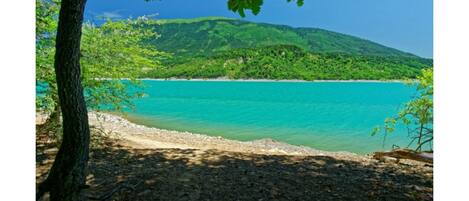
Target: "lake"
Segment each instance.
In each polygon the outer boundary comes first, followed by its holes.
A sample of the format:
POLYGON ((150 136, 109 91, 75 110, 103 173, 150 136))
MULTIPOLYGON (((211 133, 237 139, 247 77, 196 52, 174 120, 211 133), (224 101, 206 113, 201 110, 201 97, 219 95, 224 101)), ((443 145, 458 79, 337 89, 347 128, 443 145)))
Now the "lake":
POLYGON ((406 129, 402 126, 387 137, 383 146, 383 136, 370 136, 374 126, 382 125, 385 118, 395 115, 403 104, 408 101, 416 94, 416 87, 394 82, 253 82, 231 81, 172 81, 144 80, 146 97, 135 100, 136 110, 126 112, 127 118, 134 122, 148 126, 181 131, 186 131, 244 141, 269 138, 296 145, 303 145, 318 149, 330 151, 347 151, 362 154, 385 149, 390 149, 393 144, 406 147, 409 142, 406 129))

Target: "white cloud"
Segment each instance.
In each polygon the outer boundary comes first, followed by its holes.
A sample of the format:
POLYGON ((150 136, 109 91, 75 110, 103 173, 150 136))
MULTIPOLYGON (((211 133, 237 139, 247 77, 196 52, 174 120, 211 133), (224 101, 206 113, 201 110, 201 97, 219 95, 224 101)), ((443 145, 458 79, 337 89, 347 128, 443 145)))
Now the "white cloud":
POLYGON ((108 11, 104 12, 99 15, 100 18, 109 19, 119 19, 123 18, 122 14, 119 13, 123 10, 116 10, 114 11, 108 11))

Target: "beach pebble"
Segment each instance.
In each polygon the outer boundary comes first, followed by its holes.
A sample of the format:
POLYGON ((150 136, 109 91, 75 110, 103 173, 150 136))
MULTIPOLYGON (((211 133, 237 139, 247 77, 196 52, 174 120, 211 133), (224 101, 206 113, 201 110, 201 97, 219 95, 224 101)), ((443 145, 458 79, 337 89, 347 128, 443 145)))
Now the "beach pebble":
POLYGON ((390 163, 397 163, 398 161, 399 160, 393 157, 385 156, 384 156, 379 159, 381 162, 390 163))

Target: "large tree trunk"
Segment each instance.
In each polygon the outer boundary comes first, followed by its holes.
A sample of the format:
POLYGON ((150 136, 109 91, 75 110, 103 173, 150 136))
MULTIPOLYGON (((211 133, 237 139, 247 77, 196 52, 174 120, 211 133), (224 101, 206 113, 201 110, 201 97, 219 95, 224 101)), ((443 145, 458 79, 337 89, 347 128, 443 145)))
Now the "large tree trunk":
POLYGON ((85 185, 85 170, 88 161, 90 132, 89 129, 87 111, 83 93, 83 89, 80 80, 80 43, 82 28, 83 17, 86 0, 62 0, 59 17, 58 28, 56 39, 55 69, 58 91, 59 100, 62 113, 63 124, 63 140, 47 179, 38 189, 38 199, 46 191, 50 192, 50 200, 70 201, 81 200, 80 191, 85 185))

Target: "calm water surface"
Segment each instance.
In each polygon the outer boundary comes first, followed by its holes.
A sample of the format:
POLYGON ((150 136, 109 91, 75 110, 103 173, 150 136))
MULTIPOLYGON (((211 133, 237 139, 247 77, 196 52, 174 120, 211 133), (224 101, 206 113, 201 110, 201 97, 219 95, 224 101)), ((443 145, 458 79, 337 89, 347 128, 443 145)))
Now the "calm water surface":
POLYGON ((404 146, 409 142, 406 131, 403 127, 399 127, 396 132, 386 138, 386 142, 383 149, 383 138, 379 136, 371 136, 371 132, 374 127, 382 124, 385 118, 396 114, 401 106, 415 95, 415 87, 399 83, 332 82, 256 82, 210 81, 166 81, 146 80, 145 97, 135 100, 136 110, 127 112, 128 118, 135 122, 146 125, 161 128, 198 133, 245 141, 266 138, 270 138, 292 144, 309 146, 313 148, 332 151, 348 151, 362 154, 385 149, 390 149, 393 144, 404 146))

